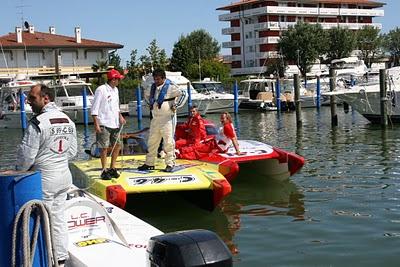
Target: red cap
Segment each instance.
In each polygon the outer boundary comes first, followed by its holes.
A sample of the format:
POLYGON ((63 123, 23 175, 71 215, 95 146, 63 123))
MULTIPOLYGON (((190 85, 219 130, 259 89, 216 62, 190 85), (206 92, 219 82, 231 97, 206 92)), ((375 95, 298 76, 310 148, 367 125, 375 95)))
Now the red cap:
POLYGON ((123 79, 124 77, 124 75, 121 75, 117 70, 113 69, 112 68, 109 72, 108 70, 107 76, 108 80, 117 79, 123 79))

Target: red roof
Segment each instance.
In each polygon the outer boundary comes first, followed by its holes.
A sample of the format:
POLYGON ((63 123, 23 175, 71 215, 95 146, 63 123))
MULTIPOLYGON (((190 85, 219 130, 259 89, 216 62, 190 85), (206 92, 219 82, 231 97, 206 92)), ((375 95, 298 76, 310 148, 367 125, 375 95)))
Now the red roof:
MULTIPOLYGON (((367 0, 305 0, 301 1, 293 1, 291 2, 304 3, 310 3, 315 4, 319 3, 340 4, 357 4, 375 7, 380 7, 386 4, 384 3, 375 1, 367 0)), ((265 2, 265 0, 240 0, 242 1, 235 2, 229 5, 217 8, 217 10, 230 10, 231 8, 243 5, 250 4, 265 2)))
POLYGON ((123 48, 123 45, 114 43, 97 41, 93 40, 85 39, 81 38, 81 43, 77 43, 74 36, 72 37, 54 34, 39 32, 30 33, 26 31, 22 31, 22 43, 17 43, 16 33, 10 33, 6 35, 0 36, 0 42, 3 47, 8 49, 15 48, 34 48, 95 48, 105 48, 116 49, 123 48))

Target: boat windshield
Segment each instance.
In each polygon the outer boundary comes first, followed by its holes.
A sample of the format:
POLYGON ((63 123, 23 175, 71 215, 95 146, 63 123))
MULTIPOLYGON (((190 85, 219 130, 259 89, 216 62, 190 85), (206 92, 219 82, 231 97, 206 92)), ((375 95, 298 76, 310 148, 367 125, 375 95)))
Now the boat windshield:
POLYGON ((193 87, 200 93, 205 93, 213 91, 219 93, 224 93, 224 88, 222 84, 217 82, 215 83, 211 83, 211 82, 209 83, 192 83, 193 87))
POLYGON ((85 87, 88 95, 93 95, 93 93, 88 85, 70 85, 68 86, 59 86, 55 87, 56 93, 56 97, 65 97, 82 96, 82 91, 85 87))

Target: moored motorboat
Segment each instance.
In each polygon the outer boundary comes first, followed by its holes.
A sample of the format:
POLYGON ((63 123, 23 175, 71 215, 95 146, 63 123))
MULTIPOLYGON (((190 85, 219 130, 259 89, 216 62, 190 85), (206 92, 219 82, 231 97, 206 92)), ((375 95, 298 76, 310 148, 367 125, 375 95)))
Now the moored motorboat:
POLYGON ((117 163, 117 167, 120 171, 120 177, 112 180, 104 180, 100 179, 101 167, 100 159, 94 159, 82 161, 78 161, 71 163, 70 168, 73 175, 74 184, 81 188, 85 188, 90 192, 120 207, 125 207, 128 201, 134 204, 134 199, 139 199, 152 194, 156 195, 163 194, 177 194, 181 196, 200 207, 211 211, 219 202, 231 192, 231 188, 229 183, 220 171, 231 172, 229 162, 218 164, 210 163, 199 161, 177 160, 173 172, 169 173, 161 171, 165 168, 164 159, 156 159, 155 170, 149 171, 138 171, 137 167, 143 164, 145 160, 145 155, 127 155, 118 157, 117 163))

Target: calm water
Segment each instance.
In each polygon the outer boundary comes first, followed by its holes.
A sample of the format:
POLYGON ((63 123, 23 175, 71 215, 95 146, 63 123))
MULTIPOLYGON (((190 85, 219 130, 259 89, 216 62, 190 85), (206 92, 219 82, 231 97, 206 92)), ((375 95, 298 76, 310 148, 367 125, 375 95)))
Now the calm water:
MULTIPOLYGON (((400 126, 394 126, 383 132, 379 126, 371 125, 357 113, 344 114, 339 106, 339 125, 335 130, 330 127, 330 108, 323 108, 319 113, 313 109, 303 110, 303 129, 295 130, 295 114, 281 114, 279 118, 275 113, 242 112, 236 119, 240 137, 260 140, 304 156, 307 161, 301 172, 291 177, 289 181, 281 183, 269 181, 268 177, 256 177, 250 173, 243 173, 233 184, 233 193, 213 212, 203 211, 179 199, 172 208, 161 203, 147 207, 142 207, 132 212, 165 232, 196 228, 210 229, 218 233, 234 253, 235 266, 400 266, 400 141, 400 126)), ((5 169, 15 161, 15 151, 21 137, 20 130, 0 130, 0 169, 5 169)), ((81 146, 90 144, 93 139, 85 140, 82 127, 78 137, 81 146)), ((131 129, 136 129, 136 120, 131 118, 131 129)), ((218 121, 218 115, 208 115, 209 119, 218 121)), ((82 151, 78 157, 86 158, 82 151)))

